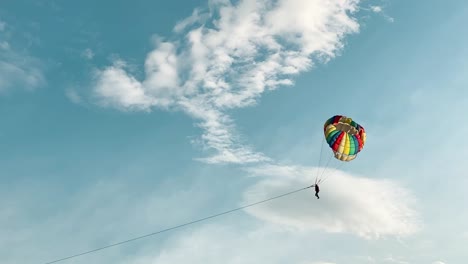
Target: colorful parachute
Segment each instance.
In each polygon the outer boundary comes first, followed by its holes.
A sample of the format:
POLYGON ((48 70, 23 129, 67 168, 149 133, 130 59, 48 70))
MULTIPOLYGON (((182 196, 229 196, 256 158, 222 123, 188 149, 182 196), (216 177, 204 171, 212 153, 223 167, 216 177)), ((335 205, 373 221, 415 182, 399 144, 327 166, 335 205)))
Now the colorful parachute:
POLYGON ((366 133, 364 128, 355 122, 350 118, 340 115, 336 115, 327 120, 324 125, 324 133, 326 140, 328 144, 332 149, 334 153, 335 158, 342 161, 350 161, 356 158, 357 154, 361 151, 365 143, 366 139, 366 133))

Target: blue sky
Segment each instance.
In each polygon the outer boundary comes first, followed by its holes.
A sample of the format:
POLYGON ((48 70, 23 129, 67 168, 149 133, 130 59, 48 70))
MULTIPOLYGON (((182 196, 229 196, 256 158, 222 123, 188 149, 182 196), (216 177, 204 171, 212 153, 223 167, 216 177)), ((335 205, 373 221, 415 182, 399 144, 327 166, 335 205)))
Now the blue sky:
MULTIPOLYGON (((464 27, 468 22, 468 5, 463 1, 323 1, 174 1, 166 3, 151 1, 82 1, 66 4, 59 1, 6 1, 0 5, 0 207, 0 258, 2 263, 43 263, 226 210, 301 187, 313 181, 320 154, 323 121, 335 114, 347 114, 365 127, 369 138, 358 158, 334 172, 323 185, 319 202, 308 192, 166 234, 67 261, 71 263, 295 263, 299 264, 384 263, 462 263, 467 257, 464 246, 468 241, 468 214, 464 209, 467 198, 464 159, 468 144, 464 140, 468 127, 462 120, 468 104, 468 36, 464 27)), ((325 147, 321 166, 331 153, 325 147)))

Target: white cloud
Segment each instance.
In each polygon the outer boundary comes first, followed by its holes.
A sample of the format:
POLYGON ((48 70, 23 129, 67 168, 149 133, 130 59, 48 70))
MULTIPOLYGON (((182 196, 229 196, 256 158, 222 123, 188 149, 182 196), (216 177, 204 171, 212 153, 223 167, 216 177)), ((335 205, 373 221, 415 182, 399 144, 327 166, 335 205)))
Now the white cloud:
MULTIPOLYGON (((317 200, 312 189, 293 195, 270 204, 250 208, 246 210, 259 219, 299 230, 319 230, 334 233, 350 233, 367 239, 371 239, 389 236, 401 237, 413 234, 421 229, 418 215, 414 209, 415 201, 410 192, 393 181, 385 180, 364 178, 355 176, 339 171, 335 171, 321 187, 321 199, 317 200)), ((296 189, 302 186, 308 186, 315 181, 316 168, 289 167, 268 165, 269 166, 253 168, 249 171, 255 175, 268 176, 249 189, 245 194, 246 203, 260 200, 296 189)))
POLYGON ((440 261, 436 261, 431 264, 447 264, 444 262, 440 261))
POLYGON ((210 1, 208 12, 197 8, 190 17, 179 22, 174 29, 176 42, 158 40, 155 50, 148 54, 145 64, 145 79, 139 80, 122 67, 110 66, 98 72, 95 91, 102 105, 114 107, 123 110, 134 110, 149 111, 156 107, 165 109, 170 108, 181 110, 197 119, 199 125, 204 131, 201 141, 206 148, 215 150, 216 154, 203 160, 210 162, 227 162, 242 163, 264 161, 269 159, 240 142, 234 124, 228 114, 227 110, 254 105, 259 97, 267 90, 272 90, 284 85, 293 85, 291 77, 308 70, 318 61, 324 62, 334 57, 343 45, 343 38, 348 34, 357 32, 360 26, 351 15, 356 9, 359 0, 312 0, 308 1, 294 0, 242 0, 235 4, 225 1, 210 1))
POLYGON ((91 49, 88 48, 84 50, 81 54, 82 57, 88 60, 89 60, 93 59, 95 54, 94 53, 91 49))
POLYGON ((6 23, 5 22, 0 20, 0 32, 5 30, 6 28, 6 23))
POLYGON ((370 7, 373 12, 378 13, 382 12, 382 10, 383 10, 381 6, 372 6, 370 7))
POLYGON ((154 104, 155 99, 146 95, 141 83, 137 81, 134 77, 128 75, 124 70, 122 65, 117 64, 113 66, 97 72, 98 77, 95 88, 96 95, 101 99, 100 102, 103 106, 112 106, 124 110, 139 110, 148 111, 150 107, 154 104))
POLYGON ((166 106, 173 105, 176 99, 182 95, 181 89, 176 89, 179 85, 179 78, 177 70, 178 58, 175 53, 176 48, 174 44, 166 42, 162 42, 158 44, 158 48, 152 51, 148 56, 145 62, 145 68, 147 79, 141 84, 146 93, 153 98, 157 99, 155 105, 164 107, 166 106))

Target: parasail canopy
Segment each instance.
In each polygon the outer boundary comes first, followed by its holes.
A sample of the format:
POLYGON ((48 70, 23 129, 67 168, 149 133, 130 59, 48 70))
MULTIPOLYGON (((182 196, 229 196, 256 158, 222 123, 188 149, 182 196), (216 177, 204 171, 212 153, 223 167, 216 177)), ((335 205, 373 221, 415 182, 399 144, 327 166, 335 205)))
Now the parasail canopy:
POLYGON ((342 115, 335 115, 326 121, 324 125, 324 135, 327 142, 330 147, 334 153, 335 158, 342 161, 350 161, 356 158, 357 154, 361 151, 366 141, 366 133, 364 128, 350 118, 342 115))

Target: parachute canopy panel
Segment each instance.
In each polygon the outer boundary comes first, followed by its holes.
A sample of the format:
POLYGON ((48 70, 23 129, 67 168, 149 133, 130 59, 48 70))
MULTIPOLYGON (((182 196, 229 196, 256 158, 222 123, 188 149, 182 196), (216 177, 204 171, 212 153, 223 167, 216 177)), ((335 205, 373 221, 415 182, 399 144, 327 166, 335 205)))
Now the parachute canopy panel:
POLYGON ((324 125, 324 134, 327 142, 330 147, 333 151, 336 159, 343 161, 350 161, 356 158, 357 154, 361 151, 365 143, 366 139, 366 134, 365 130, 362 126, 355 122, 351 118, 344 116, 340 115, 336 115, 327 120, 324 125))

